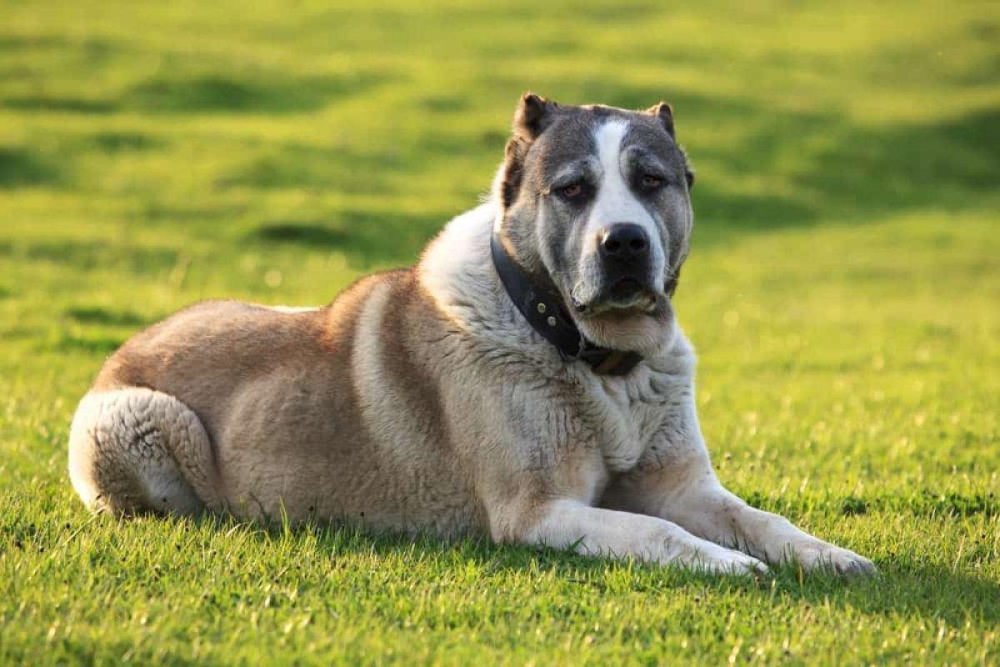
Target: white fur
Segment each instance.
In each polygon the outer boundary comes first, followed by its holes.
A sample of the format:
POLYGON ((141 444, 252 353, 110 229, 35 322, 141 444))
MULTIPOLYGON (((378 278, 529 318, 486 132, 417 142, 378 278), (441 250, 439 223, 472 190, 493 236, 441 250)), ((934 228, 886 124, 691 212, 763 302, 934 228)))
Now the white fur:
POLYGON ((499 226, 500 212, 498 203, 492 199, 477 207, 452 219, 426 250, 420 263, 420 280, 441 311, 447 314, 457 328, 473 332, 476 337, 490 342, 500 348, 514 348, 521 354, 555 368, 564 364, 555 348, 531 328, 505 292, 493 263, 490 250, 490 234, 499 226))
POLYGON ((552 501, 544 518, 529 535, 528 541, 558 548, 574 548, 577 552, 589 555, 636 559, 648 562, 676 564, 717 573, 742 573, 748 571, 767 571, 766 566, 756 558, 696 537, 675 524, 656 517, 589 506, 582 503, 564 499, 552 501))
POLYGON ((79 405, 71 426, 69 456, 69 473, 74 488, 87 506, 93 510, 116 509, 112 504, 125 498, 138 500, 140 504, 179 514, 190 514, 198 511, 206 504, 211 507, 217 507, 218 481, 212 469, 209 439, 196 415, 174 397, 144 388, 134 388, 87 394, 79 405), (122 471, 109 482, 100 483, 98 477, 111 470, 122 471))
POLYGON ((361 420, 369 430, 377 435, 376 441, 393 442, 395 446, 382 454, 398 459, 420 457, 423 453, 414 449, 410 442, 411 437, 407 424, 398 419, 399 410, 405 406, 406 397, 398 392, 394 378, 386 374, 383 359, 385 352, 380 330, 386 314, 386 307, 390 293, 387 283, 375 287, 367 299, 359 316, 359 325, 354 341, 352 362, 361 420))
POLYGON ((474 326, 476 334, 505 347, 515 347, 527 354, 555 361, 559 359, 555 350, 528 326, 519 312, 504 292, 493 264, 490 251, 490 236, 500 217, 498 202, 491 200, 453 219, 426 250, 420 264, 420 280, 441 310, 447 314, 457 326, 464 329, 474 326), (489 320, 489 328, 478 326, 484 320, 489 320))
POLYGON ((463 295, 467 289, 477 292, 484 287, 483 267, 492 268, 489 247, 490 234, 499 226, 500 217, 497 203, 492 199, 452 219, 426 250, 422 259, 420 277, 422 282, 443 309, 456 317, 469 314, 461 310, 460 303, 466 300, 463 295))

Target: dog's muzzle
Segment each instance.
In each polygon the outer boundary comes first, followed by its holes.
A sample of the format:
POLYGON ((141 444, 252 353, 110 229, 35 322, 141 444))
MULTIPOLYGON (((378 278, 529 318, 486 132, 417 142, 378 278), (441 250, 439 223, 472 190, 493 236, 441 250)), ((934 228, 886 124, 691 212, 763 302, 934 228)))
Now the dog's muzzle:
POLYGON ((643 227, 633 223, 617 223, 602 229, 599 236, 598 249, 602 270, 602 287, 599 300, 604 305, 614 308, 643 307, 655 303, 656 289, 651 282, 651 252, 649 236, 643 227))

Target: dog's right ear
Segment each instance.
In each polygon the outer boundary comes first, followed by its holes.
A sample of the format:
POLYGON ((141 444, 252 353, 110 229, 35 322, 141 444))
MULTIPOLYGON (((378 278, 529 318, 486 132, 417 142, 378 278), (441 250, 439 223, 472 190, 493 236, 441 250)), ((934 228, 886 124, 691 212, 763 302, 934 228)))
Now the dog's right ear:
POLYGON ((673 109, 670 104, 662 101, 646 110, 646 113, 655 117, 659 120, 671 138, 676 139, 674 127, 673 109))
POLYGON ((501 203, 504 209, 509 208, 515 199, 521 183, 524 159, 532 143, 551 123, 558 104, 528 91, 522 96, 514 115, 513 126, 513 135, 506 145, 504 166, 500 190, 501 203))

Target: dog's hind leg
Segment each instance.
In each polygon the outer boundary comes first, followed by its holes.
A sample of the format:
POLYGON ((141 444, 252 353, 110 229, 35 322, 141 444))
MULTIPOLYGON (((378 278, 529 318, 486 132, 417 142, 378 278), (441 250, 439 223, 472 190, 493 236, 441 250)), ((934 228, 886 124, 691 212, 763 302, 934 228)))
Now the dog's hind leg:
POLYGON ((170 514, 193 514, 206 509, 221 509, 218 474, 209 437, 196 414, 175 397, 145 388, 125 388, 106 392, 93 392, 83 398, 74 416, 69 440, 69 471, 73 486, 87 507, 94 511, 125 515, 147 512, 170 514))

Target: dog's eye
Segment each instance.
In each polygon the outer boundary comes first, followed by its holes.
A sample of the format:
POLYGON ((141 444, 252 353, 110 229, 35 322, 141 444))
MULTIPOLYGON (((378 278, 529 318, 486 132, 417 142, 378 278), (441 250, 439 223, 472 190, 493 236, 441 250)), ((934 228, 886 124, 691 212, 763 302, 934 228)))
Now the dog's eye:
POLYGON ((663 178, 653 174, 644 174, 640 180, 640 185, 643 190, 648 191, 657 190, 663 186, 665 182, 663 178))
POLYGON ((557 194, 562 198, 569 201, 575 201, 583 199, 586 194, 586 186, 580 182, 576 182, 565 186, 561 187, 556 190, 557 194))

